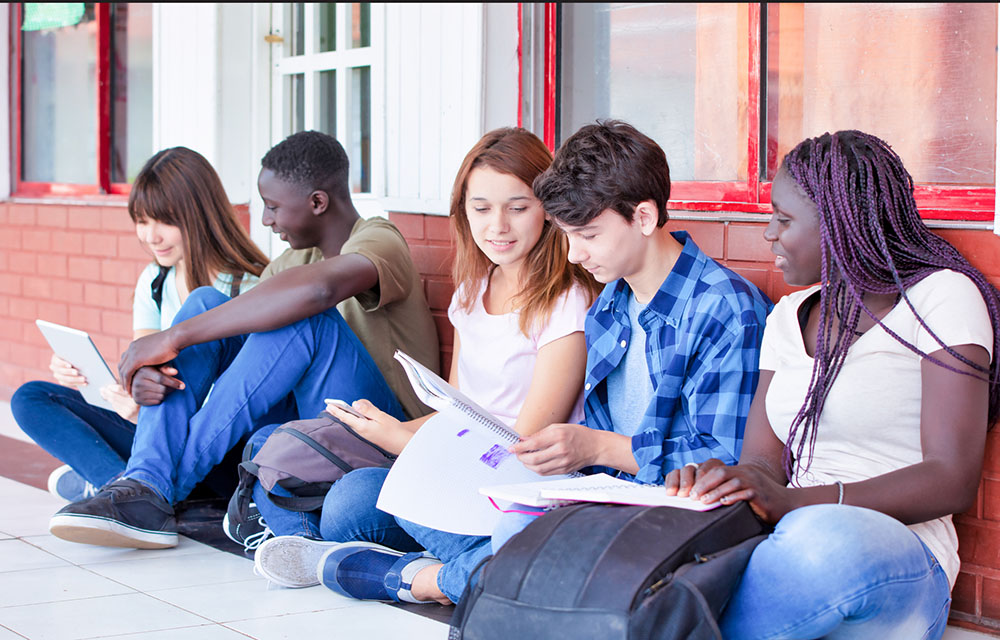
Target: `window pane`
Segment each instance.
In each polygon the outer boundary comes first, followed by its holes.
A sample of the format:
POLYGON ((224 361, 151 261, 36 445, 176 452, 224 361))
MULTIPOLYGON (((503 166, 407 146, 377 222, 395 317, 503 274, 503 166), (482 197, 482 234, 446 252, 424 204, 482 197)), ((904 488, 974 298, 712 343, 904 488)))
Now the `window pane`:
POLYGON ((352 192, 362 192, 367 193, 371 191, 370 177, 371 169, 371 74, 370 66, 351 68, 350 87, 350 99, 349 144, 345 146, 350 159, 350 179, 352 192))
POLYGON ((286 76, 287 87, 286 88, 286 94, 288 98, 287 111, 289 115, 289 124, 291 128, 287 135, 305 130, 305 75, 300 73, 286 76))
POLYGON ((336 71, 330 70, 318 73, 318 90, 317 94, 318 102, 316 113, 318 113, 316 129, 334 137, 337 137, 336 106, 336 71))
POLYGON ((148 3, 115 3, 111 8, 113 29, 112 33, 111 138, 111 182, 132 182, 152 152, 152 5, 148 3))
POLYGON ((97 180, 96 159, 96 41, 97 33, 93 3, 87 3, 82 14, 77 13, 65 21, 45 22, 25 6, 22 36, 22 180, 29 182, 43 182, 95 184, 97 180))
POLYGON ((318 5, 317 21, 318 25, 318 39, 320 52, 332 51, 336 49, 336 4, 323 2, 318 5))
POLYGON ((370 46, 370 3, 351 3, 351 47, 354 48, 366 47, 370 46))
POLYGON ((748 69, 747 47, 748 17, 746 5, 702 3, 633 4, 629 3, 562 3, 561 77, 558 134, 563 141, 581 126, 600 118, 617 118, 629 122, 660 144, 665 150, 674 180, 745 180, 747 147, 746 108, 748 69))
POLYGON ((305 52, 305 32, 304 28, 305 12, 305 3, 291 3, 289 30, 290 38, 289 47, 290 55, 294 56, 303 55, 305 52))
POLYGON ((804 138, 844 129, 859 129, 885 139, 899 154, 916 182, 993 185, 995 172, 997 3, 969 4, 948 3, 866 4, 767 4, 767 176, 772 179, 785 153, 804 138))

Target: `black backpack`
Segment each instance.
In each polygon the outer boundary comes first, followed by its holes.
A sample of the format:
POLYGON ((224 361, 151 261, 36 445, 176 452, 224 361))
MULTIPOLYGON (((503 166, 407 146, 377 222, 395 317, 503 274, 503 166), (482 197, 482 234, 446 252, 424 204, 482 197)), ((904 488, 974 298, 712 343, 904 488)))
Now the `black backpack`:
POLYGON ((665 507, 647 507, 586 503, 563 507, 541 516, 507 542, 496 555, 484 562, 474 573, 452 617, 449 640, 469 640, 567 638, 578 640, 649 639, 722 640, 716 621, 734 591, 754 547, 766 537, 764 526, 744 501, 736 505, 701 512, 665 507))

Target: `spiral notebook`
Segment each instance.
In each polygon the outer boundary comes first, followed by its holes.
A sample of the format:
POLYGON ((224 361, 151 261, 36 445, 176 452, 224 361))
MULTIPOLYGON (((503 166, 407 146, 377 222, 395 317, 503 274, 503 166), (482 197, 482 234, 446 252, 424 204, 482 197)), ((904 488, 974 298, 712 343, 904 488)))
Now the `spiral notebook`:
POLYGON ((535 507, 548 507, 577 502, 594 502, 649 506, 665 506, 698 511, 712 510, 720 506, 719 502, 705 503, 685 497, 667 496, 663 485, 643 485, 601 473, 588 476, 563 480, 546 480, 538 482, 482 487, 480 493, 504 502, 518 503, 535 507))
POLYGON ((487 497, 479 493, 480 487, 569 477, 564 475, 542 477, 526 468, 508 448, 519 440, 518 435, 488 412, 431 371, 398 350, 395 356, 403 366, 419 398, 438 412, 417 431, 394 463, 383 485, 377 504, 378 509, 407 520, 442 531, 470 535, 490 535, 500 514, 487 497))

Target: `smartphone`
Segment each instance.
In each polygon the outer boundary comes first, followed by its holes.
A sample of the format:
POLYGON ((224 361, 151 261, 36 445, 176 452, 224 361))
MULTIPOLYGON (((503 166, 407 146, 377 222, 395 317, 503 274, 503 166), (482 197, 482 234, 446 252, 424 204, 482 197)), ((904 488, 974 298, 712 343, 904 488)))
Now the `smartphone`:
POLYGON ((328 404, 333 405, 343 410, 352 415, 362 419, 369 419, 354 409, 351 405, 340 399, 325 399, 324 402, 328 404))

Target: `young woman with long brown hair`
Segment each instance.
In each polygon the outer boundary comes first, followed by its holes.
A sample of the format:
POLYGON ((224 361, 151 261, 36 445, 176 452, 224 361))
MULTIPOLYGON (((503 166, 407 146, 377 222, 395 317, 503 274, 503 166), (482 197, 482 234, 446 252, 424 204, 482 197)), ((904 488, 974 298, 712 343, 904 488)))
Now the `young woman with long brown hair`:
MULTIPOLYGON (((239 223, 216 171, 202 155, 183 146, 162 150, 149 159, 136 178, 129 195, 128 210, 141 245, 154 259, 138 277, 133 300, 133 340, 168 328, 189 293, 197 287, 210 286, 231 297, 254 286, 268 261, 239 223)), ((59 496, 73 502, 110 481, 124 470, 134 437, 138 405, 118 384, 103 388, 102 394, 115 411, 89 405, 76 389, 88 383, 71 364, 53 354, 50 367, 58 384, 40 381, 30 382, 19 388, 11 400, 11 409, 21 429, 53 456, 67 463, 51 475, 48 488, 59 496)), ((166 375, 177 374, 170 366, 162 368, 166 375)))
MULTIPOLYGON (((457 248, 453 276, 456 287, 448 313, 456 332, 449 381, 524 437, 551 424, 582 419, 582 388, 587 354, 583 332, 585 315, 600 287, 584 269, 567 261, 567 238, 551 223, 532 190, 532 183, 550 164, 553 156, 536 136, 523 129, 505 128, 487 133, 468 153, 457 174, 451 199, 450 215, 457 248)), ((391 596, 403 600, 457 601, 469 571, 490 549, 490 537, 460 536, 413 525, 377 510, 375 504, 388 469, 368 468, 348 473, 329 491, 321 515, 292 531, 282 528, 263 494, 255 494, 258 507, 271 529, 282 536, 263 542, 254 558, 258 572, 283 586, 302 587, 317 584, 317 563, 333 543, 308 539, 317 537, 338 542, 359 541, 374 543, 377 562, 393 564, 405 557, 407 584, 418 574, 431 591, 423 596, 411 594, 407 585, 391 596), (415 551, 426 549, 437 554, 441 561, 427 559, 415 551)), ((362 399, 353 405, 367 419, 360 419, 331 405, 329 412, 384 449, 399 453, 426 418, 401 424, 362 399)), ((389 600, 389 593, 370 596, 389 600)))

